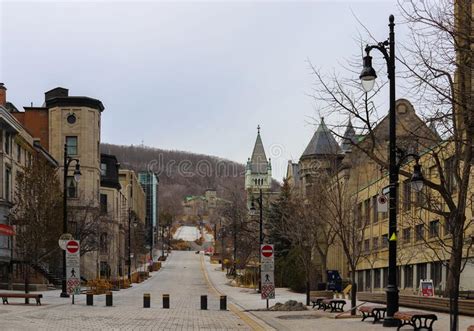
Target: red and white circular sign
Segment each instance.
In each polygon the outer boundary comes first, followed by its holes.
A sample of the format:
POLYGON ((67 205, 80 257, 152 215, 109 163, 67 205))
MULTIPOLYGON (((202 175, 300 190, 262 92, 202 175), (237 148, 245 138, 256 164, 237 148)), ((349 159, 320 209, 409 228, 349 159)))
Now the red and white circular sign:
POLYGON ((68 253, 73 254, 77 253, 79 249, 79 242, 74 240, 69 240, 66 245, 66 249, 68 253))
POLYGON ((269 245, 264 245, 261 250, 262 255, 265 257, 271 257, 273 254, 273 247, 269 245))
POLYGON ((378 197, 378 201, 380 204, 384 204, 387 203, 387 199, 385 195, 379 195, 378 197))

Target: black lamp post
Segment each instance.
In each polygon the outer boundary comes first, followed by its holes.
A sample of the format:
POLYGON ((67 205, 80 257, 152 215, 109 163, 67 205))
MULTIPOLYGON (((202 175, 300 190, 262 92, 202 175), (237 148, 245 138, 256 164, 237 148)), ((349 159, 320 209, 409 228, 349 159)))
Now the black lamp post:
MULTIPOLYGON (((259 263, 261 266, 261 257, 260 248, 263 243, 264 239, 263 232, 263 193, 261 187, 259 190, 259 196, 256 200, 259 205, 259 250, 258 248, 259 254, 259 263)), ((255 213, 256 209, 255 208, 254 199, 252 198, 251 206, 250 210, 252 214, 255 213)), ((260 294, 261 291, 261 270, 259 269, 259 284, 258 290, 260 294)))
POLYGON ((397 156, 400 152, 396 145, 396 126, 395 97, 395 49, 394 16, 390 14, 389 21, 389 39, 374 45, 367 45, 365 49, 366 55, 363 59, 363 69, 360 75, 363 89, 368 92, 373 88, 375 80, 377 76, 372 64, 372 58, 369 54, 372 49, 377 49, 382 53, 387 65, 390 92, 389 97, 390 101, 389 118, 389 235, 389 255, 388 278, 388 285, 386 290, 387 300, 387 311, 383 325, 386 327, 394 327, 398 326, 398 320, 394 319, 394 314, 398 311, 399 305, 399 301, 397 281, 397 267, 396 263, 397 249, 396 233, 397 231, 397 195, 398 177, 401 163, 409 156, 416 158, 416 163, 413 176, 411 180, 413 189, 420 191, 423 185, 423 178, 419 162, 419 156, 415 154, 402 154, 397 163, 397 156))
POLYGON ((132 223, 133 223, 134 228, 137 224, 135 217, 132 222, 132 213, 131 208, 129 208, 128 215, 128 262, 128 279, 131 284, 131 264, 132 260, 131 253, 131 231, 132 223))
MULTIPOLYGON (((69 157, 67 151, 67 143, 64 146, 64 160, 63 189, 63 233, 66 234, 67 232, 67 222, 68 224, 67 215, 67 204, 68 194, 67 180, 68 170, 69 166, 73 161, 76 162, 74 173, 74 179, 77 184, 81 178, 80 165, 79 160, 74 158, 69 157)), ((67 293, 66 280, 67 277, 66 272, 66 252, 67 251, 63 250, 63 263, 62 268, 63 274, 62 285, 62 289, 60 297, 69 297, 69 294, 67 293)))

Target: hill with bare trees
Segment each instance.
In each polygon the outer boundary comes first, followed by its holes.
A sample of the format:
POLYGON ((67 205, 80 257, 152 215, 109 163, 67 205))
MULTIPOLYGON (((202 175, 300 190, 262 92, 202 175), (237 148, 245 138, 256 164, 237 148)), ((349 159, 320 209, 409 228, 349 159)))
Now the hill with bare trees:
POLYGON ((144 146, 123 146, 103 143, 100 148, 102 153, 115 155, 123 168, 137 171, 151 171, 157 174, 160 182, 159 197, 160 209, 175 214, 180 212, 182 199, 187 195, 202 195, 206 189, 216 189, 218 196, 225 198, 234 190, 244 190, 244 179, 245 169, 244 165, 218 157, 173 150, 166 150, 144 146))

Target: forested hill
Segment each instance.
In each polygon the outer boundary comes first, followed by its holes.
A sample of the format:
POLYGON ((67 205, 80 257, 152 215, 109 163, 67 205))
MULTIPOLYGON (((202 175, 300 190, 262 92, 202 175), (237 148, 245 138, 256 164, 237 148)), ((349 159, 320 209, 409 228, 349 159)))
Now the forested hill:
POLYGON ((202 195, 207 188, 217 189, 218 196, 226 197, 230 190, 244 190, 244 165, 231 161, 212 156, 179 151, 167 150, 142 146, 124 146, 109 144, 101 144, 101 153, 115 155, 121 164, 121 168, 130 169, 137 171, 149 170, 158 174, 160 182, 159 199, 163 210, 168 209, 173 212, 178 212, 180 208, 182 199, 187 195, 202 195))

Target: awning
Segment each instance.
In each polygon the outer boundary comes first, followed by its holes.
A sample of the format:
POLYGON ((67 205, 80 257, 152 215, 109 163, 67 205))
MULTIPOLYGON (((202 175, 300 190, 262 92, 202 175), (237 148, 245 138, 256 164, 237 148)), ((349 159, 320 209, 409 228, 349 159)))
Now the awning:
POLYGON ((15 233, 13 227, 9 225, 4 224, 0 224, 0 235, 11 236, 15 235, 15 233))

